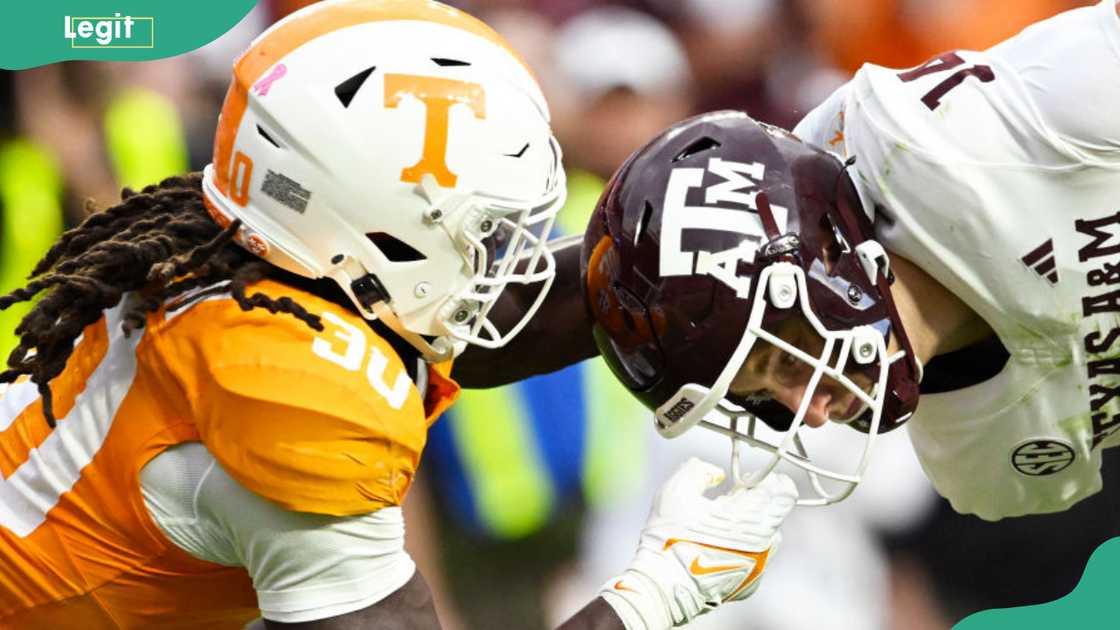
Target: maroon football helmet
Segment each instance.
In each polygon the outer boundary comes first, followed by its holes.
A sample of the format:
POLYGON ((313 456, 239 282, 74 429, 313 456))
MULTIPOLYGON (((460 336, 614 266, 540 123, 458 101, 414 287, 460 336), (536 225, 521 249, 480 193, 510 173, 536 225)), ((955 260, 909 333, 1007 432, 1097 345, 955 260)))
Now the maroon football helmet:
POLYGON ((630 157, 611 179, 597 206, 583 241, 582 275, 598 348, 615 374, 655 414, 658 431, 672 438, 698 423, 773 453, 771 464, 752 478, 758 481, 782 459, 849 485, 839 496, 826 494, 802 504, 819 505, 837 501, 850 494, 863 470, 874 434, 893 430, 908 419, 917 405, 919 370, 890 295, 891 279, 887 255, 877 240, 844 164, 831 154, 804 143, 786 131, 756 122, 744 113, 726 111, 697 116, 672 126, 630 157), (863 402, 863 411, 848 424, 870 435, 856 474, 830 474, 809 462, 797 436, 814 391, 825 376, 841 384, 863 402), (756 339, 764 339, 813 367, 800 408, 794 413, 775 401, 736 398, 727 389, 756 339), (774 335, 778 323, 796 315, 804 317, 825 342, 819 356, 813 356, 774 335), (783 436, 777 443, 760 441, 752 433, 757 417, 783 436), (849 377, 856 371, 874 385, 866 392, 849 377), (745 435, 736 429, 739 418, 750 418, 751 431, 745 435), (731 423, 726 427, 710 421, 713 410, 731 423), (888 357, 887 346, 894 335, 900 350, 888 357))

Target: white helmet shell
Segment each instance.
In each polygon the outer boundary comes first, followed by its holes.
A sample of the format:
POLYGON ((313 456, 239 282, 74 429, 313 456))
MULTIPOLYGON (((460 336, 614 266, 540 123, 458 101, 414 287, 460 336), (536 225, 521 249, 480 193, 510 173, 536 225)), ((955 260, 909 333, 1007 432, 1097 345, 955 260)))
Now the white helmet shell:
POLYGON ((237 242, 270 263, 309 278, 334 278, 366 318, 379 317, 431 359, 447 359, 467 342, 494 348, 504 344, 529 320, 551 283, 555 266, 545 244, 554 216, 564 200, 565 184, 559 148, 550 130, 548 108, 531 72, 500 37, 477 19, 439 3, 398 0, 329 0, 292 14, 261 35, 237 62, 216 136, 214 162, 205 168, 204 191, 208 208, 219 222, 242 221, 237 242), (507 283, 539 284, 538 299, 522 320, 503 333, 486 316, 507 283))

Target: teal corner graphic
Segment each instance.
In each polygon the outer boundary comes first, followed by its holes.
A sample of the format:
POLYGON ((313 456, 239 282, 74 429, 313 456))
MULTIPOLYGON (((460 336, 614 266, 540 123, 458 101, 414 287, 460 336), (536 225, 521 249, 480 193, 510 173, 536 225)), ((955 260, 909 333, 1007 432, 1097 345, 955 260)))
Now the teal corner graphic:
POLYGON ((40 2, 11 3, 3 9, 5 22, 19 27, 10 29, 6 38, 0 45, 0 69, 17 70, 68 60, 115 61, 145 61, 178 55, 201 47, 227 32, 253 8, 257 0, 197 0, 193 2, 151 2, 147 0, 44 0, 40 2))
MULTIPOLYGON (((1117 627, 1114 596, 1116 578, 1120 572, 1120 538, 1113 538, 1099 546, 1090 557, 1081 580, 1071 593, 1055 601, 1038 605, 982 611, 969 616, 954 626, 952 630, 1052 630, 1056 628, 1074 628, 1081 630, 1111 629, 1117 627)), ((1038 571, 1046 571, 1046 567, 1039 566, 1038 571)))

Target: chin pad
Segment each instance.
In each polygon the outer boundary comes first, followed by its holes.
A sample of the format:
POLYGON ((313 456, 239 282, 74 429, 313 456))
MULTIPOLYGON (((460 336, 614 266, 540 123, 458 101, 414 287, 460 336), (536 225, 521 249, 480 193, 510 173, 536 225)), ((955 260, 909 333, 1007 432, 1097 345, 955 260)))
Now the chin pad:
POLYGON ((794 413, 777 401, 768 399, 764 400, 750 399, 729 393, 726 398, 734 404, 742 408, 762 421, 775 431, 787 431, 792 424, 794 417, 794 413))

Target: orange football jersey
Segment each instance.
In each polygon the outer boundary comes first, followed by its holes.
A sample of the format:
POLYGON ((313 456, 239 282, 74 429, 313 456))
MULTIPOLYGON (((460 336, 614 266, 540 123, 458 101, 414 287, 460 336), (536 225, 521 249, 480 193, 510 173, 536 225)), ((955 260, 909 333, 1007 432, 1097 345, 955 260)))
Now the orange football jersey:
POLYGON ((52 382, 57 429, 47 428, 35 385, 25 381, 8 387, 0 407, 0 628, 239 628, 258 615, 256 596, 245 570, 197 560, 168 542, 149 516, 141 494, 139 474, 145 464, 168 447, 187 441, 202 441, 226 471, 248 489, 290 510, 335 515, 361 514, 401 503, 419 462, 428 427, 454 399, 459 389, 448 377, 450 363, 430 367, 427 393, 418 392, 395 351, 358 316, 339 306, 283 284, 265 280, 252 288, 274 297, 290 296, 324 319, 321 333, 288 314, 272 314, 262 309, 244 311, 226 294, 151 313, 145 328, 126 337, 120 329, 121 305, 85 330, 63 373, 52 382))

